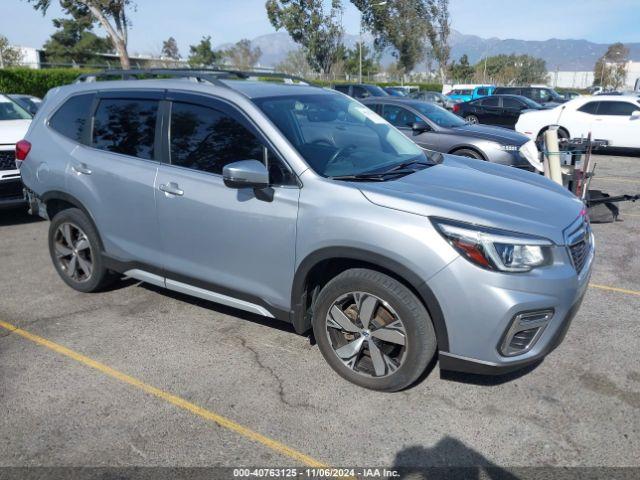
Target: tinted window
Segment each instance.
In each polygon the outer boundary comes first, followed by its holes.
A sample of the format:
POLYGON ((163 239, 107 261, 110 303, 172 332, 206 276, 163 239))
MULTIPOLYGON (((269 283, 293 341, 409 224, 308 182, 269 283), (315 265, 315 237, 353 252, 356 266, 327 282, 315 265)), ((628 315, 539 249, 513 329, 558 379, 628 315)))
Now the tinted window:
POLYGON ((481 95, 484 96, 488 95, 488 89, 486 88, 481 88, 477 89, 477 95, 481 95))
POLYGON ((390 123, 395 126, 400 127, 410 127, 415 122, 422 122, 422 120, 414 114, 408 110, 404 108, 398 106, 392 105, 384 105, 383 110, 383 117, 390 123))
POLYGON ((366 97, 370 95, 368 91, 364 88, 359 86, 353 86, 353 96, 356 98, 361 98, 366 97))
POLYGON ((598 106, 600 102, 589 102, 584 105, 577 110, 579 111, 590 114, 596 114, 597 110, 598 110, 598 106))
POLYGON ((613 101, 609 102, 601 102, 598 110, 598 114, 601 115, 630 116, 635 110, 640 110, 640 106, 628 102, 613 101))
POLYGON ((158 101, 152 100, 118 99, 101 99, 95 114, 93 138, 93 146, 103 150, 146 159, 152 159, 158 106, 158 101))
POLYGON ((497 97, 489 97, 487 98, 486 98, 481 101, 481 105, 485 107, 495 107, 499 106, 499 98, 497 97))
POLYGON ((411 105, 430 120, 439 126, 447 128, 457 127, 465 125, 466 123, 462 118, 452 113, 437 105, 426 103, 416 103, 411 105))
POLYGON ((347 85, 336 85, 334 86, 335 90, 336 90, 346 94, 348 94, 349 90, 349 86, 347 85))
POLYGON ((178 102, 174 102, 172 106, 170 134, 171 152, 171 164, 215 174, 222 174, 223 167, 229 163, 244 160, 268 161, 271 184, 293 184, 293 178, 290 172, 271 151, 264 147, 260 140, 244 126, 223 112, 208 107, 178 102))
POLYGON ((513 98, 509 97, 503 97, 502 99, 504 108, 517 109, 521 108, 523 105, 521 102, 513 98))
POLYGON ((85 94, 71 97, 57 111, 50 120, 49 125, 57 132, 77 142, 82 143, 84 128, 90 115, 90 111, 94 98, 94 94, 85 94))

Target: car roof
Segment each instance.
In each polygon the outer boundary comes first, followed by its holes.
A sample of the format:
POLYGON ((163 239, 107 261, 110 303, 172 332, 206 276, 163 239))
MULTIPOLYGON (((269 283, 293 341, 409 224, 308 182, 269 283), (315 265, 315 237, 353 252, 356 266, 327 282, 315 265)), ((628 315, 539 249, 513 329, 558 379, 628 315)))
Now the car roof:
POLYGON ((377 103, 387 103, 412 106, 418 105, 422 105, 426 104, 430 106, 434 106, 434 104, 429 102, 425 102, 411 97, 398 97, 391 96, 387 97, 378 97, 362 99, 360 100, 362 104, 377 103))

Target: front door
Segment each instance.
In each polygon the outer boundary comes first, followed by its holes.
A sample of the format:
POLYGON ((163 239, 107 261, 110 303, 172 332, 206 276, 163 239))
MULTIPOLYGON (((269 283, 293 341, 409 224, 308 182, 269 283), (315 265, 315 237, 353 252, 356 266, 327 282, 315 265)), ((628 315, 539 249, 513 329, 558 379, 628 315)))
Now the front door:
POLYGON ((299 192, 297 180, 288 167, 275 153, 266 140, 239 111, 226 103, 209 98, 182 94, 170 94, 167 116, 168 144, 166 149, 168 156, 160 167, 157 181, 158 211, 168 287, 175 281, 262 306, 276 317, 279 310, 289 310, 295 262, 295 242, 299 192), (263 192, 248 188, 236 189, 225 186, 221 173, 224 165, 249 158, 268 163, 272 187, 263 192))

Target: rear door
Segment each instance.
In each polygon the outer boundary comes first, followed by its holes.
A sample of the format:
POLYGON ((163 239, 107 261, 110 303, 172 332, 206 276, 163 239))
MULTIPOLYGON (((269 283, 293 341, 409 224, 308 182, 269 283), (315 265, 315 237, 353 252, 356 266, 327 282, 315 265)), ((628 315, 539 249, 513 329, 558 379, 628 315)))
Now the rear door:
POLYGON ((67 190, 87 208, 96 223, 107 255, 123 262, 142 263, 159 268, 161 251, 159 239, 154 186, 159 163, 155 132, 159 127, 158 107, 162 92, 140 91, 105 92, 96 94, 92 108, 93 113, 88 128, 84 128, 84 142, 72 149, 67 169, 67 190))
POLYGON ((157 183, 158 211, 168 286, 186 291, 193 286, 266 307, 269 312, 279 309, 288 310, 295 262, 295 242, 299 192, 297 179, 272 146, 251 122, 232 105, 209 97, 169 92, 166 105, 165 157, 159 171, 157 183), (264 191, 230 188, 224 185, 222 170, 226 164, 251 158, 268 164, 272 186, 264 191))
POLYGON ((493 125, 501 125, 503 121, 502 119, 500 107, 500 97, 492 96, 479 100, 480 104, 480 108, 478 110, 478 117, 481 123, 493 125))

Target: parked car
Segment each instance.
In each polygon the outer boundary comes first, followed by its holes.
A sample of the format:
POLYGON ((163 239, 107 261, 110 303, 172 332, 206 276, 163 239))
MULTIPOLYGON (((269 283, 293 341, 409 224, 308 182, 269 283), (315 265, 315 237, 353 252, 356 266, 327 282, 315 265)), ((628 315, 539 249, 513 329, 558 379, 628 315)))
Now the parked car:
POLYGON ((390 95, 393 96, 405 97, 408 96, 407 90, 402 87, 384 87, 384 91, 390 95))
POLYGON ((543 358, 560 343, 587 290, 594 250, 582 202, 565 189, 539 175, 468 158, 426 152, 367 107, 345 95, 318 87, 213 78, 210 73, 186 72, 188 76, 202 75, 202 82, 165 79, 80 82, 52 90, 16 153, 32 209, 50 219, 48 243, 53 265, 65 283, 81 292, 94 292, 114 281, 118 274, 292 324, 299 334, 311 330, 326 361, 343 377, 366 388, 391 391, 407 387, 419 378, 437 353, 441 369, 494 373, 516 370, 543 358))
POLYGON ((10 98, 33 116, 35 115, 42 101, 40 98, 31 95, 15 94, 8 94, 7 96, 10 98))
POLYGON ((363 84, 336 84, 333 88, 338 91, 346 94, 354 98, 360 99, 370 97, 385 97, 389 95, 386 91, 377 85, 363 84))
POLYGON ((590 132, 593 139, 606 140, 610 143, 607 148, 640 149, 640 99, 634 96, 595 96, 593 97, 579 97, 553 109, 527 112, 521 115, 516 125, 516 130, 523 133, 532 139, 541 140, 542 135, 551 125, 559 125, 558 135, 563 138, 571 138, 586 137, 590 132))
POLYGON ((524 135, 502 128, 469 124, 459 117, 434 104, 413 100, 388 98, 384 99, 367 99, 362 102, 369 107, 423 148, 439 152, 453 154, 531 170, 541 167, 536 146, 524 135))
POLYGON ((527 86, 512 86, 508 87, 496 87, 493 93, 496 95, 501 94, 520 95, 528 98, 542 105, 553 106, 563 103, 566 101, 562 96, 549 87, 527 86))
POLYGON ((525 97, 517 95, 492 95, 492 96, 454 105, 453 112, 465 119, 468 123, 475 124, 479 123, 514 128, 516 122, 522 111, 531 110, 539 110, 545 107, 525 97))
POLYGON ((578 97, 582 95, 578 92, 574 91, 565 91, 558 94, 566 101, 568 101, 578 97))
POLYGON ((23 187, 20 177, 20 173, 16 166, 15 158, 16 142, 23 138, 31 122, 32 116, 21 107, 5 95, 0 94, 0 208, 10 208, 24 205, 23 187))
POLYGON ((454 101, 465 102, 491 95, 493 94, 495 87, 491 86, 470 86, 472 87, 455 88, 445 95, 454 101))
POLYGON ((457 102, 442 94, 442 93, 431 91, 417 91, 410 94, 409 96, 414 99, 427 102, 436 104, 448 110, 453 110, 454 106, 457 102))

